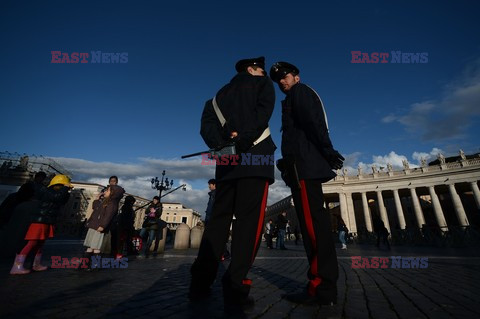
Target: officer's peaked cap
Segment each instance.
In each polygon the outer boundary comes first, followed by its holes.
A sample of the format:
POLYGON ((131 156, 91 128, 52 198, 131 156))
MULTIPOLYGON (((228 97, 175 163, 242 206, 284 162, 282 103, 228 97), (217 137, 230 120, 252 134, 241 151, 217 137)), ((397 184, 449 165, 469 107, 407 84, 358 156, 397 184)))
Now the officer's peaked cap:
POLYGON ((287 62, 277 62, 272 65, 272 66, 270 70, 270 75, 271 79, 275 82, 278 82, 285 77, 288 73, 292 73, 294 75, 298 75, 300 72, 298 68, 292 64, 291 64, 287 62))
POLYGON ((262 57, 247 59, 243 59, 237 62, 235 66, 235 68, 237 72, 241 72, 245 70, 247 67, 252 66, 257 66, 265 70, 265 59, 262 55, 262 57))

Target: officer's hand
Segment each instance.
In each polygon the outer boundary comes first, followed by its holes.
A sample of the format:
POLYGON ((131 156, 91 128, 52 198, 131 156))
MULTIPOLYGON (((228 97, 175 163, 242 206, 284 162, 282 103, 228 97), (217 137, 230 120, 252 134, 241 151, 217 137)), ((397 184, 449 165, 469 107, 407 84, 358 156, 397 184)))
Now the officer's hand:
POLYGON ((343 167, 343 163, 345 159, 339 152, 333 149, 327 152, 327 160, 332 169, 336 169, 334 170, 340 169, 343 167))
POLYGON ((244 139, 237 135, 237 136, 231 139, 235 144, 235 145, 237 152, 242 153, 248 151, 252 145, 251 144, 250 142, 244 139))

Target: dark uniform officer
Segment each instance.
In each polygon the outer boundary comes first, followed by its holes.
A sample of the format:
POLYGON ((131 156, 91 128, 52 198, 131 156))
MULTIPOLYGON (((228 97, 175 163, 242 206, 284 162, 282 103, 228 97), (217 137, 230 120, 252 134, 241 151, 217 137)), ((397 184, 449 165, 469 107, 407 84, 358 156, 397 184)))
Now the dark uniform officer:
POLYGON ((275 95, 272 81, 264 74, 264 57, 242 60, 235 65, 237 73, 229 83, 219 90, 215 97, 216 103, 226 121, 223 127, 214 108, 212 99, 206 102, 201 121, 201 134, 208 147, 213 148, 234 141, 238 158, 226 158, 222 165, 216 164, 216 197, 211 216, 206 226, 197 258, 191 268, 192 277, 189 295, 190 299, 198 299, 208 296, 211 286, 215 279, 219 263, 224 250, 233 216, 235 214, 236 219, 233 225, 232 234, 231 262, 222 279, 225 304, 241 305, 252 304, 252 299, 248 297, 251 281, 246 276, 255 258, 261 239, 268 189, 268 185, 274 182, 274 166, 273 155, 276 148, 268 130, 268 123, 274 109, 275 95))
POLYGON ((278 62, 273 65, 270 71, 270 75, 273 81, 277 83, 286 97, 282 102, 282 153, 283 159, 279 161, 279 168, 286 183, 290 186, 310 266, 307 274, 309 281, 306 291, 296 294, 287 295, 286 299, 294 302, 306 304, 312 303, 327 304, 336 303, 337 294, 336 283, 338 276, 338 266, 334 243, 331 233, 331 224, 329 215, 324 207, 322 184, 335 177, 334 169, 342 168, 344 158, 333 148, 329 137, 328 126, 322 103, 315 91, 306 85, 299 82, 299 69, 290 63, 278 62))

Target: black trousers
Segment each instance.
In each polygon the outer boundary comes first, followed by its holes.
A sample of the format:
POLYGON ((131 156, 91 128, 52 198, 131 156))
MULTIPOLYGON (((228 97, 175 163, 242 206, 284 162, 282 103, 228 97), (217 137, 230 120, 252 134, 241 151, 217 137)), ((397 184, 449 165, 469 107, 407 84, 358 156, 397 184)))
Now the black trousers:
POLYGON ((215 280, 220 260, 225 248, 234 213, 236 218, 232 230, 231 257, 230 264, 222 279, 224 295, 227 298, 247 298, 250 289, 251 281, 246 278, 248 272, 256 256, 261 240, 268 190, 268 180, 263 178, 244 178, 216 183, 216 196, 211 216, 205 229, 197 258, 193 264, 191 270, 192 278, 191 289, 204 289, 210 287, 215 280))
POLYGON ((322 186, 320 180, 300 180, 301 189, 292 189, 292 195, 299 222, 305 248, 310 266, 307 275, 309 280, 308 291, 310 295, 329 296, 336 295, 336 282, 338 278, 338 265, 334 242, 332 233, 330 217, 324 206, 324 200, 322 186))
POLYGON ((270 234, 265 234, 266 244, 268 248, 273 248, 273 244, 272 235, 270 234))

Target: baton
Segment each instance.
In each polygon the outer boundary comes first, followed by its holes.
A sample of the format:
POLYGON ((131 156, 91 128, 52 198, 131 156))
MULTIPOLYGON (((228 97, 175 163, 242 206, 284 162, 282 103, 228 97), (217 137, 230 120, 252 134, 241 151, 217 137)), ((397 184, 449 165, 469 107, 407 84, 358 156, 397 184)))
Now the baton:
POLYGON ((182 159, 196 156, 208 153, 210 158, 211 157, 215 155, 219 156, 226 155, 235 155, 236 153, 235 144, 233 143, 227 143, 216 148, 210 149, 206 151, 200 152, 198 152, 191 154, 181 156, 182 159))
POLYGON ((208 151, 204 151, 190 154, 181 156, 182 160, 183 159, 196 156, 201 155, 207 153, 211 153, 214 151, 212 150, 206 150, 208 151))

